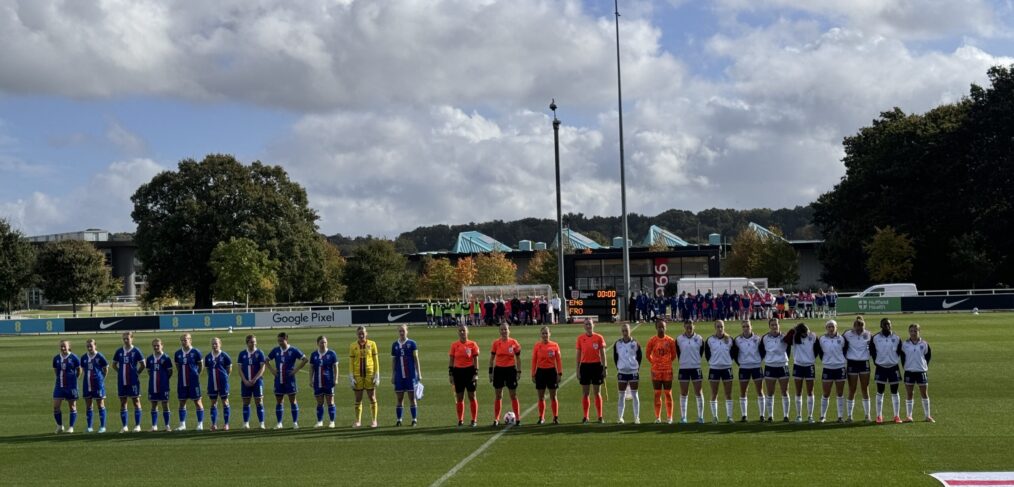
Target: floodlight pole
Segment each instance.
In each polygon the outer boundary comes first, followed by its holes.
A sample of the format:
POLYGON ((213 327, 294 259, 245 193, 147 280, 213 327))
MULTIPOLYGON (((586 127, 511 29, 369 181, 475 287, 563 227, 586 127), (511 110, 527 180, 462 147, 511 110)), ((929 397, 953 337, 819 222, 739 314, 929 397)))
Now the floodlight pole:
POLYGON ((558 323, 566 323, 567 315, 567 310, 564 291, 564 251, 561 196, 560 173, 559 127, 561 123, 556 116, 556 108, 555 99, 553 99, 549 107, 553 112, 554 149, 555 153, 556 203, 558 230, 558 246, 557 250, 558 280, 557 297, 561 300, 560 315, 558 318, 558 323))
POLYGON ((615 14, 616 40, 617 80, 619 135, 620 170, 621 188, 621 201, 623 244, 622 260, 623 264, 623 281, 624 295, 618 299, 621 320, 627 316, 628 295, 632 292, 630 285, 631 280, 630 275, 629 236, 625 186, 625 163, 624 150, 622 96, 620 61, 619 24, 618 0, 614 0, 615 14))

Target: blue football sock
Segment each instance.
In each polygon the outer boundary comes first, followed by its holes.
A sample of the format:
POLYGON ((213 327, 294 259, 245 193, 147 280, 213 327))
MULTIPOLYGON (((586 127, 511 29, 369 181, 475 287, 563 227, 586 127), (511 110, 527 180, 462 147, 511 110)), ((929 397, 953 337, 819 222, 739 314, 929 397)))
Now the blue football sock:
POLYGON ((187 409, 184 407, 178 411, 178 416, 180 424, 182 425, 186 423, 188 413, 187 409))
POLYGON ((86 410, 86 424, 87 428, 91 429, 93 425, 94 413, 92 408, 90 408, 86 410))
POLYGON ((197 418, 197 422, 200 424, 204 422, 204 409, 198 409, 196 410, 197 418))
POLYGON ((217 406, 213 405, 210 410, 210 414, 211 424, 213 425, 217 424, 218 412, 217 406))
POLYGON ((62 411, 56 410, 53 413, 55 421, 58 426, 62 426, 63 424, 62 415, 62 411))
POLYGON ((299 412, 300 410, 298 404, 294 404, 290 407, 291 413, 291 415, 293 422, 298 422, 299 412))
POLYGON ((77 411, 75 410, 71 410, 70 413, 70 418, 69 425, 72 429, 73 428, 76 422, 77 416, 77 411))
POLYGON ((107 412, 106 408, 103 407, 99 409, 100 428, 105 428, 106 426, 107 412))
POLYGON ((276 418, 278 423, 282 423, 282 420, 284 412, 284 407, 280 404, 279 403, 276 407, 275 414, 276 412, 276 418))
POLYGON ((136 426, 140 426, 141 424, 141 419, 143 411, 142 408, 138 408, 134 410, 134 422, 136 426))
POLYGON ((256 411, 258 419, 261 423, 263 423, 265 418, 265 409, 263 405, 264 404, 258 404, 256 407, 256 411))
POLYGON ((411 406, 410 409, 411 415, 413 420, 416 420, 417 418, 417 406, 411 406))
POLYGON ((398 405, 397 407, 396 405, 396 417, 398 421, 401 421, 403 417, 403 407, 402 405, 398 405))
POLYGON ((231 409, 229 405, 225 405, 223 409, 223 421, 225 424, 229 424, 230 420, 231 413, 231 409))
POLYGON ((170 427, 171 411, 167 409, 166 409, 163 412, 163 418, 165 425, 165 426, 170 427))
POLYGON ((242 408, 243 422, 248 424, 249 420, 251 411, 249 405, 243 405, 242 408))
POLYGON ((128 421, 128 412, 125 408, 120 411, 120 417, 123 427, 125 427, 129 426, 128 421))
POLYGON ((318 422, 323 421, 324 409, 323 405, 318 405, 316 408, 316 417, 318 422))
POLYGON ((328 408, 328 413, 330 421, 334 421, 336 417, 336 406, 334 405, 329 405, 328 408))
POLYGON ((158 413, 157 409, 153 408, 151 412, 151 416, 152 428, 157 427, 158 421, 158 413))

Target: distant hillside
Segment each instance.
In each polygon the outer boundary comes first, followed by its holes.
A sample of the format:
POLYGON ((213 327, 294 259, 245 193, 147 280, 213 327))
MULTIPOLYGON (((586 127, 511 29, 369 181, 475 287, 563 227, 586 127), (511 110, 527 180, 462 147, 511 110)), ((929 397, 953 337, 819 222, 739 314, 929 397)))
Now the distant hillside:
MULTIPOLYGON (((632 213, 628 215, 630 238, 637 243, 644 237, 651 225, 657 225, 670 231, 691 243, 706 243, 709 233, 718 233, 725 237, 733 237, 751 221, 767 227, 778 226, 789 239, 816 239, 820 237, 811 222, 813 211, 811 206, 797 207, 790 209, 752 209, 748 210, 710 209, 695 213, 687 211, 672 209, 655 216, 648 216, 632 213)), ((452 248, 460 232, 471 230, 479 231, 513 247, 521 240, 541 241, 549 244, 554 240, 556 232, 556 220, 527 218, 508 222, 497 220, 489 222, 419 227, 400 235, 396 241, 400 249, 422 251, 448 250, 452 248)), ((610 245, 613 237, 622 235, 620 217, 588 217, 580 213, 564 215, 564 225, 593 239, 604 245, 610 245)), ((353 244, 352 240, 336 235, 331 241, 353 244)))

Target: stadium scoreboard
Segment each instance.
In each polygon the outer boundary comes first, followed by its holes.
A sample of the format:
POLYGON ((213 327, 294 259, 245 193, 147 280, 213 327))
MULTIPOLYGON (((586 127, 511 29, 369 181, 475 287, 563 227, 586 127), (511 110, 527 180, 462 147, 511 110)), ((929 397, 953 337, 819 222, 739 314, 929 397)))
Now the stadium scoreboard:
POLYGON ((567 310, 568 316, 596 316, 598 321, 612 321, 614 317, 618 315, 617 291, 614 289, 598 289, 596 290, 572 290, 570 298, 567 301, 567 310))

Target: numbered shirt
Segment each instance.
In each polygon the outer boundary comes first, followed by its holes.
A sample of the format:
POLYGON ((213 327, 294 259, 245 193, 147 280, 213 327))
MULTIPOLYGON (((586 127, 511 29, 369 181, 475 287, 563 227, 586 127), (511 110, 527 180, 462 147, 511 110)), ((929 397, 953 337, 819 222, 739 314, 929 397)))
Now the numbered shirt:
POLYGON ((55 383, 56 387, 73 389, 77 389, 78 370, 81 364, 79 357, 72 353, 65 355, 59 354, 55 355, 53 359, 53 366, 55 373, 55 383))
POLYGON ((459 340, 452 342, 449 352, 449 356, 453 358, 453 366, 457 368, 469 368, 475 365, 474 361, 479 354, 480 350, 476 342, 469 340, 462 342, 459 340))
POLYGON ((196 348, 191 348, 188 352, 181 348, 174 353, 174 362, 179 371, 177 383, 179 387, 190 387, 199 385, 199 379, 200 371, 203 360, 201 352, 196 348))
POLYGON ((703 354, 704 342, 703 338, 697 334, 688 337, 686 334, 681 334, 676 337, 676 343, 679 350, 679 369, 696 369, 701 368, 701 359, 703 354))
POLYGON ((280 346, 272 349, 267 358, 275 362, 275 367, 278 372, 276 380, 279 384, 284 384, 295 380, 291 375, 297 361, 302 359, 306 356, 298 348, 291 346, 283 350, 280 346))
POLYGON ((245 380, 249 380, 259 372, 266 362, 266 358, 261 350, 256 349, 252 352, 246 349, 245 349, 238 354, 238 362, 240 365, 240 372, 245 380))
POLYGON ((137 370, 137 364, 144 363, 145 359, 142 354, 136 347, 131 347, 128 351, 121 347, 115 352, 113 361, 118 364, 119 368, 118 373, 118 384, 125 386, 139 385, 139 378, 137 370))
POLYGON ((103 384, 105 377, 104 371, 109 364, 103 354, 98 352, 93 355, 87 353, 82 356, 80 360, 84 381, 88 386, 89 390, 96 390, 103 384))
POLYGON ((311 382, 315 388, 330 388, 335 386, 335 380, 334 369, 338 362, 338 358, 335 352, 329 349, 322 354, 318 349, 311 353, 309 361, 311 366, 311 382))
POLYGON ((506 340, 500 339, 494 340, 491 346, 491 352, 494 356, 494 365, 497 367, 515 367, 517 362, 516 358, 521 352, 521 347, 518 341, 512 338, 506 340))
POLYGON ((416 379, 416 372, 415 353, 418 349, 416 342, 410 339, 406 339, 403 343, 396 339, 392 345, 391 354, 393 358, 394 375, 395 379, 416 379))
POLYGON ((799 343, 794 346, 792 350, 793 360, 795 365, 804 366, 811 366, 815 364, 815 345, 817 338, 813 333, 807 333, 806 337, 799 337, 799 343))
POLYGON ((646 350, 652 371, 661 372, 667 371, 672 372, 672 364, 676 359, 678 355, 675 340, 671 337, 667 335, 660 338, 656 335, 650 338, 646 346, 646 350))
POLYGON ((708 338, 705 343, 705 355, 708 361, 710 368, 718 370, 727 369, 731 369, 733 361, 732 356, 732 349, 734 345, 734 339, 726 335, 722 338, 713 335, 708 338))
POLYGON ((844 339, 848 342, 848 347, 846 353, 846 359, 856 361, 866 361, 871 358, 870 349, 870 342, 872 337, 869 331, 864 330, 862 333, 855 333, 854 330, 847 330, 842 335, 844 339))
POLYGON ((161 393, 169 390, 169 380, 173 367, 173 362, 166 353, 157 356, 153 354, 146 359, 146 366, 149 378, 148 387, 150 393, 161 393))
POLYGON ((219 352, 216 356, 213 352, 206 355, 204 359, 204 364, 205 368, 208 372, 209 388, 219 391, 228 384, 229 376, 229 369, 232 364, 231 356, 224 352, 219 352))

